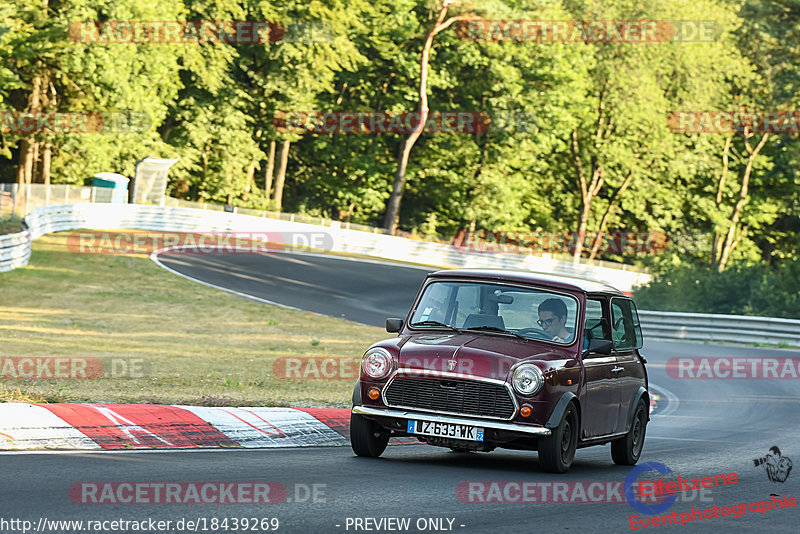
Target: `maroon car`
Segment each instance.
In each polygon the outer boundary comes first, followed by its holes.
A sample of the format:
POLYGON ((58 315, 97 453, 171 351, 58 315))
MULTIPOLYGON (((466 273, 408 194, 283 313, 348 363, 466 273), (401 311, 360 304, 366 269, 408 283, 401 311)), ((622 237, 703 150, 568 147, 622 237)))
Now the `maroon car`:
POLYGON ((457 269, 431 273, 425 280, 406 319, 386 319, 386 330, 400 335, 374 344, 364 355, 354 394, 350 426, 352 448, 358 456, 381 456, 391 436, 412 436, 431 445, 448 447, 455 451, 491 451, 497 447, 538 451, 541 466, 549 472, 567 472, 579 447, 610 443, 614 463, 633 466, 641 455, 649 413, 649 396, 645 360, 640 353, 642 336, 635 304, 624 294, 608 285, 576 279, 520 272, 457 269))

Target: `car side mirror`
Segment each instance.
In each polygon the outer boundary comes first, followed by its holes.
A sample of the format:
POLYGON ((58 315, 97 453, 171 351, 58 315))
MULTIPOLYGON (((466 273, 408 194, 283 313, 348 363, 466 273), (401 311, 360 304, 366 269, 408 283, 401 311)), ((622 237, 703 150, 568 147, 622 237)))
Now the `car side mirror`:
POLYGON ((584 350, 584 357, 591 353, 596 353, 606 355, 610 355, 613 347, 613 342, 609 340, 601 339, 592 339, 589 341, 589 345, 588 349, 584 350))
POLYGON ((392 333, 399 332, 403 325, 403 319, 397 318, 387 318, 385 327, 387 332, 392 333))

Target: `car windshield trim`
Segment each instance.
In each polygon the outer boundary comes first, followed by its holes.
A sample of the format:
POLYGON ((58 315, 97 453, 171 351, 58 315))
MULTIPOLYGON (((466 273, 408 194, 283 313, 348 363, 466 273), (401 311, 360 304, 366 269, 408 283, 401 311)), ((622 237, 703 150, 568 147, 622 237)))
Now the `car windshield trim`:
POLYGON ((443 323, 439 321, 426 320, 408 324, 412 327, 424 327, 443 328, 461 333, 464 330, 453 326, 443 323))
POLYGON ((577 344, 579 340, 579 331, 582 326, 584 305, 580 294, 561 288, 556 288, 538 284, 529 284, 517 281, 506 280, 474 279, 458 277, 451 278, 447 277, 438 278, 430 277, 426 281, 417 299, 409 312, 407 326, 408 330, 424 330, 436 328, 441 328, 462 333, 468 331, 475 333, 492 333, 489 329, 485 331, 460 328, 436 321, 443 326, 432 326, 428 328, 416 326, 424 321, 412 323, 410 321, 417 313, 425 295, 430 286, 439 283, 465 283, 492 286, 536 292, 551 293, 557 296, 568 298, 574 300, 576 306, 575 310, 576 318, 572 327, 571 341, 565 343, 539 337, 529 336, 508 330, 497 331, 496 333, 507 333, 521 338, 527 341, 544 343, 562 348, 568 348, 577 344))

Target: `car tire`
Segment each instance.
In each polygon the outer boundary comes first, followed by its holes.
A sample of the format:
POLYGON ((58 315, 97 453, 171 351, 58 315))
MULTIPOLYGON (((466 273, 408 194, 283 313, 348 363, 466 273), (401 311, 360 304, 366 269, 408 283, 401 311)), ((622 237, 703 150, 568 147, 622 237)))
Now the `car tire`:
POLYGON ((645 438, 648 415, 648 408, 645 403, 644 399, 639 399, 630 430, 625 436, 611 442, 611 453, 614 463, 618 465, 635 465, 638 461, 641 455, 645 438))
POLYGON ((552 430, 552 434, 545 438, 540 439, 538 446, 540 464, 546 472, 557 473, 567 473, 573 461, 577 445, 579 431, 577 410, 571 402, 567 408, 558 426, 552 430))
POLYGON ((364 457, 378 457, 383 453, 387 446, 390 436, 390 432, 371 420, 367 419, 360 415, 351 413, 350 424, 350 438, 352 449, 356 455, 364 457))

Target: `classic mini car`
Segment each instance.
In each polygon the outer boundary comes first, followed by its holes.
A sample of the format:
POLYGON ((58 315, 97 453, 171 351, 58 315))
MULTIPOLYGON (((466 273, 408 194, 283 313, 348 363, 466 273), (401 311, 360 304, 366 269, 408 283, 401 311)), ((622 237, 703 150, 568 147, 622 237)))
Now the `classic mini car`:
POLYGON ((431 445, 451 448, 455 451, 490 451, 496 448, 537 450, 541 467, 548 472, 565 472, 570 468, 577 448, 611 443, 611 457, 617 465, 634 465, 641 455, 649 413, 650 397, 644 357, 640 353, 642 336, 635 304, 624 293, 604 284, 577 279, 520 272, 457 269, 435 272, 427 276, 406 319, 386 319, 386 330, 399 336, 373 344, 365 353, 354 392, 350 426, 352 448, 358 456, 378 457, 383 453, 391 436, 412 436, 431 445))

